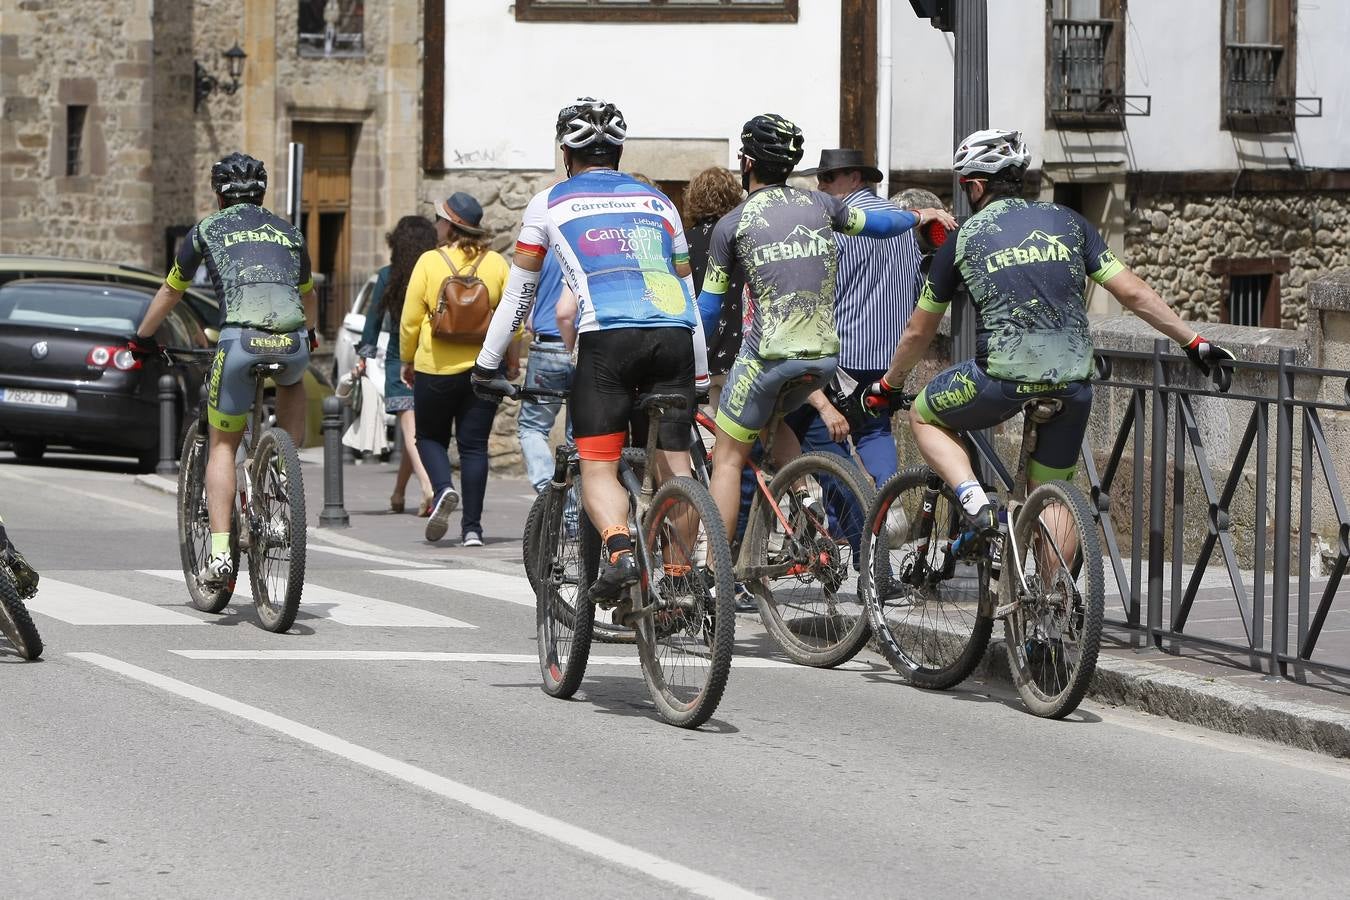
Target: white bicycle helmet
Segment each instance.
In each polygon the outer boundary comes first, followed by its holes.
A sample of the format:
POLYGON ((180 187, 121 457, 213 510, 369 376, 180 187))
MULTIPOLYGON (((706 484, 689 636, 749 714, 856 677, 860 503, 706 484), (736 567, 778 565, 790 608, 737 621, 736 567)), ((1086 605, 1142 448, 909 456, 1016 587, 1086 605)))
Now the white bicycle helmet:
POLYGON ((979 178, 996 175, 1006 169, 1025 169, 1030 160, 1030 154, 1020 132, 995 129, 986 129, 975 132, 964 139, 954 154, 953 169, 962 176, 979 178))
POLYGON ((559 112, 556 125, 556 138, 561 145, 574 149, 584 149, 606 144, 612 147, 622 146, 626 137, 627 125, 622 113, 615 105, 589 97, 583 97, 564 107, 559 112))

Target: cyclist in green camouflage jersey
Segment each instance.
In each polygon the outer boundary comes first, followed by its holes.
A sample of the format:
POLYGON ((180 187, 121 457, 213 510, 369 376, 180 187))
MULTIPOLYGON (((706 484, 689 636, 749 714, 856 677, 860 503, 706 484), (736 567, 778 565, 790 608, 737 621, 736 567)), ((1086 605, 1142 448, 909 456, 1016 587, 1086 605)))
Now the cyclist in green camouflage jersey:
POLYGON ((1019 199, 1029 155, 1019 133, 988 129, 970 135, 955 152, 954 166, 974 213, 936 255, 921 296, 885 376, 867 389, 868 408, 881 408, 924 354, 960 282, 966 284, 979 317, 976 356, 939 373, 916 397, 909 417, 917 446, 928 464, 951 485, 975 528, 987 533, 997 529, 996 515, 955 433, 991 427, 1017 414, 1028 400, 1045 397, 1061 400, 1061 412, 1040 428, 1040 437, 1028 465, 1028 486, 1073 476, 1091 408, 1092 342, 1085 309, 1086 277, 1104 286, 1120 303, 1162 333, 1177 341, 1203 372, 1233 355, 1195 332, 1175 314, 1161 297, 1116 258, 1094 227, 1074 211, 1056 204, 1019 199))
POLYGON ((198 578, 209 587, 230 581, 234 574, 228 545, 235 483, 235 458, 254 397, 253 363, 278 362, 283 368, 274 374, 277 421, 301 447, 305 423, 305 393, 303 379, 310 353, 316 346, 317 305, 310 263, 303 236, 294 226, 262 206, 267 186, 267 173, 261 161, 235 152, 213 165, 211 179, 220 209, 192 227, 132 341, 132 351, 141 356, 158 351, 152 336, 179 300, 199 265, 205 263, 221 307, 220 333, 209 379, 208 416, 210 431, 206 486, 212 536, 211 557, 198 578))

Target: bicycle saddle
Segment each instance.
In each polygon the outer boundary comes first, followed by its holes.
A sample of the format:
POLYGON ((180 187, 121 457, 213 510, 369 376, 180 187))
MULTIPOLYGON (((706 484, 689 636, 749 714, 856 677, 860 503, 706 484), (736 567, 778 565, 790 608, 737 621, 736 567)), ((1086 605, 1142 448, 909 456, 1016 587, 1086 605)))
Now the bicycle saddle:
POLYGON ((653 408, 664 410, 683 410, 689 407, 687 398, 681 395, 671 394, 646 394, 639 397, 638 404, 638 409, 645 412, 653 408))
POLYGON ((249 370, 256 376, 265 375, 281 371, 285 368, 286 364, 281 362, 265 362, 254 362, 249 370))
POLYGON ((1029 401, 1023 405, 1023 412, 1037 423, 1044 423, 1060 413, 1063 408, 1062 400, 1054 398, 1042 398, 1029 401))

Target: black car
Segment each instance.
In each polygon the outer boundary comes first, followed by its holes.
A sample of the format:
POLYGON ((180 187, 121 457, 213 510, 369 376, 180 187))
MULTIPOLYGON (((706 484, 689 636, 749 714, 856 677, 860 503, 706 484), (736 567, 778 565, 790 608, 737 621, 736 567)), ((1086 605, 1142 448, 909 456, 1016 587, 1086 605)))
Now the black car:
POLYGON ((39 460, 49 445, 64 445, 81 451, 135 456, 141 469, 152 470, 159 457, 159 377, 166 373, 173 374, 179 422, 185 409, 194 409, 211 362, 210 344, 194 302, 175 306, 155 337, 172 349, 200 351, 168 365, 161 359, 135 360, 126 345, 145 313, 158 286, 152 275, 129 272, 127 277, 112 277, 89 268, 119 268, 70 262, 66 273, 0 270, 0 436, 21 460, 39 460))

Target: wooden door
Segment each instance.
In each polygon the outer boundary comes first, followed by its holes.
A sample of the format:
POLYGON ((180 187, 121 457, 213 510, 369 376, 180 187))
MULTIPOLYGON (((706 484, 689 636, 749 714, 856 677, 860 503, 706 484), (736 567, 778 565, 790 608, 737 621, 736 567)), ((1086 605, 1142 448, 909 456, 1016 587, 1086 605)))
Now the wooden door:
POLYGON ((319 289, 321 330, 330 338, 335 335, 355 293, 350 265, 351 193, 351 170, 356 140, 356 126, 343 123, 295 122, 293 126, 293 140, 305 145, 302 197, 302 226, 314 271, 325 275, 325 284, 319 289))

